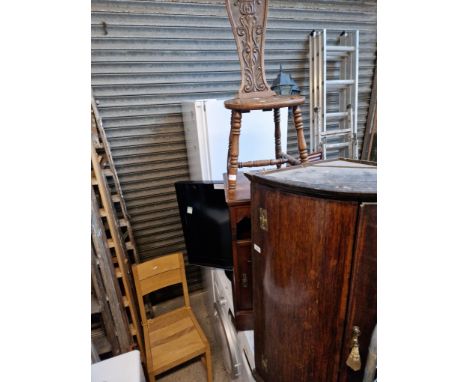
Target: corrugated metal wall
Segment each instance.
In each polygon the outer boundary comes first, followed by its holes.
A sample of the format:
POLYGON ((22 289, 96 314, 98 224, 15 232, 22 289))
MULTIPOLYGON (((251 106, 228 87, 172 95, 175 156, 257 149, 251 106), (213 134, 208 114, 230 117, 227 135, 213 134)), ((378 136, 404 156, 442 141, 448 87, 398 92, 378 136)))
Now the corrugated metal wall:
MULTIPOLYGON (((114 1, 92 0, 92 87, 109 141, 142 258, 148 258, 184 248, 173 183, 189 178, 181 109, 181 101, 205 98, 230 98, 238 91, 240 79, 237 53, 223 0, 177 1, 114 1)), ((360 29, 359 139, 362 139, 367 114, 376 55, 376 1, 288 1, 270 0, 265 50, 267 79, 271 83, 282 64, 284 69, 292 75, 308 100, 308 35, 313 28, 360 29)), ((295 137, 290 128, 287 151, 294 153, 296 149, 295 137)), ((309 125, 308 104, 302 108, 306 130, 309 125)))

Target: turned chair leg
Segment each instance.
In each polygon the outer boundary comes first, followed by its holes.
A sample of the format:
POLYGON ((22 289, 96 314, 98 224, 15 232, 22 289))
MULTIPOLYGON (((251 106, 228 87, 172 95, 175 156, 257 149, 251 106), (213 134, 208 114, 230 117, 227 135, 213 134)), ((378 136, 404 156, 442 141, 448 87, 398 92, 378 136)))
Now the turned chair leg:
MULTIPOLYGON (((230 129, 229 136, 229 142, 227 156, 227 172, 229 175, 229 170, 231 158, 232 139, 232 129, 230 129)), ((232 111, 231 113, 231 125, 232 127, 232 122, 233 118, 232 111)))
MULTIPOLYGON (((275 136, 275 153, 276 159, 280 159, 282 157, 281 142, 280 118, 280 109, 276 108, 274 110, 275 136)), ((277 169, 281 168, 281 164, 277 164, 277 169)))
POLYGON ((229 143, 228 156, 228 189, 235 189, 237 181, 238 160, 239 152, 239 140, 241 124, 241 120, 242 116, 241 112, 236 110, 232 110, 231 115, 231 126, 229 143))
POLYGON ((304 135, 303 128, 303 123, 301 111, 299 106, 294 106, 293 109, 294 122, 296 130, 300 160, 301 163, 306 163, 308 154, 307 151, 307 146, 304 135))

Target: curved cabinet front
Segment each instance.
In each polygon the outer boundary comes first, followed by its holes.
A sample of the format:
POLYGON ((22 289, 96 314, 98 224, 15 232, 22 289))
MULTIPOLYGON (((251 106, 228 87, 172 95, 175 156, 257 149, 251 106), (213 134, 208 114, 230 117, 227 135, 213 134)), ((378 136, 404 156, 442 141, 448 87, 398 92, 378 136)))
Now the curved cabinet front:
POLYGON ((339 193, 333 198, 299 192, 282 187, 260 183, 252 178, 252 239, 254 322, 256 379, 271 382, 328 382, 361 380, 366 358, 365 350, 376 321, 375 302, 376 216, 376 203, 350 198, 339 199, 339 193), (351 348, 351 329, 355 326, 360 326, 361 370, 351 370, 346 364, 351 348))

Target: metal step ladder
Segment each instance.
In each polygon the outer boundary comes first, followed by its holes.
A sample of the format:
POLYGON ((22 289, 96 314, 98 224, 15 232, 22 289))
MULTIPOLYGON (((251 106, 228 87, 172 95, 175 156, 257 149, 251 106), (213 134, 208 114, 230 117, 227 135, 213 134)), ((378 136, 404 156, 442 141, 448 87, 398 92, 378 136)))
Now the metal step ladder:
POLYGON ((309 61, 310 117, 310 146, 313 151, 321 150, 323 154, 323 159, 327 159, 327 155, 337 152, 339 157, 358 158, 357 121, 358 90, 359 48, 359 30, 348 31, 325 29, 312 30, 309 36, 309 61))

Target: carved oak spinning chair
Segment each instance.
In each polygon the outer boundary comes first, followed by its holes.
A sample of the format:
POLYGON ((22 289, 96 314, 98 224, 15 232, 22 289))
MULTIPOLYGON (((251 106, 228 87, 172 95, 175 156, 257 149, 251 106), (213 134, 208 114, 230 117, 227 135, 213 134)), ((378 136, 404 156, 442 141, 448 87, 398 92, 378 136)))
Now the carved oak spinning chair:
POLYGON ((279 169, 283 163, 297 164, 306 162, 308 153, 303 131, 303 125, 301 111, 299 105, 303 104, 305 100, 303 96, 293 95, 285 96, 276 94, 269 86, 265 78, 264 63, 264 46, 266 22, 268 9, 268 0, 226 0, 227 11, 236 43, 241 67, 241 84, 237 98, 228 100, 224 104, 226 108, 231 110, 231 124, 227 164, 228 180, 229 189, 236 189, 237 168, 276 165, 279 169), (274 110, 275 140, 275 159, 244 162, 238 162, 239 150, 239 141, 242 113, 258 110, 267 111, 274 110), (297 136, 300 160, 296 159, 281 151, 280 116, 279 108, 288 107, 292 108, 297 136))
POLYGON ((155 376, 166 371, 191 359, 200 356, 207 370, 207 381, 212 382, 212 367, 210 346, 205 335, 191 310, 183 258, 182 253, 175 253, 137 264, 132 266, 138 302, 142 319, 147 365, 147 371, 150 382, 154 382, 155 376), (143 300, 143 296, 147 295, 152 292, 174 284, 182 284, 184 300, 184 306, 158 316, 152 319, 147 319, 143 300))

